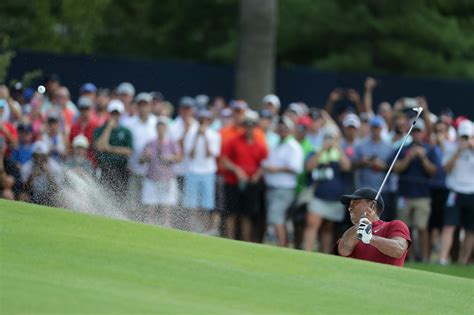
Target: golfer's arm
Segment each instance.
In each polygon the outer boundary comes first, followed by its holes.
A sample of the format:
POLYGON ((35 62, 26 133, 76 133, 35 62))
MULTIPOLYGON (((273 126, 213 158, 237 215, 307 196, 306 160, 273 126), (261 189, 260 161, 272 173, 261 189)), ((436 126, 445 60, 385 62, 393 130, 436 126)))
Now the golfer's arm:
POLYGON ((354 225, 345 232, 342 237, 341 240, 338 245, 338 251, 339 255, 343 256, 347 256, 351 255, 355 247, 359 241, 359 240, 356 239, 357 231, 356 225, 354 225))
POLYGON ((400 258, 408 248, 408 241, 401 237, 395 237, 390 239, 377 236, 374 235, 371 240, 370 244, 384 254, 388 256, 396 258, 400 258))

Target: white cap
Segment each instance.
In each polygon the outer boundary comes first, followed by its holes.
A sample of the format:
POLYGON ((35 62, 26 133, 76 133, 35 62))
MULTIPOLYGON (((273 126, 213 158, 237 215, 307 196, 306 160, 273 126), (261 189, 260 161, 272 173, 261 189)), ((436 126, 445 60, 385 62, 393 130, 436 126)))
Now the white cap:
POLYGON ((361 123, 359 118, 356 114, 350 113, 344 117, 343 124, 344 127, 348 127, 351 126, 357 128, 357 129, 360 128, 361 123))
POLYGON ((129 95, 133 97, 135 94, 135 89, 133 85, 131 83, 127 82, 122 82, 117 88, 117 93, 120 94, 124 94, 129 95))
POLYGON ((47 155, 49 152, 48 144, 43 141, 37 141, 33 143, 32 148, 32 152, 36 154, 42 154, 47 155))
POLYGON ((305 113, 303 108, 301 104, 299 103, 292 103, 288 105, 288 110, 295 112, 297 116, 303 116, 305 113))
POLYGON ((281 124, 285 125, 288 129, 293 130, 294 128, 294 124, 292 120, 288 117, 286 116, 282 116, 281 118, 280 116, 279 124, 281 124))
POLYGON ((463 120, 459 125, 457 130, 458 136, 466 136, 471 137, 473 134, 473 123, 469 120, 463 120))
POLYGON ((152 97, 149 93, 145 92, 140 92, 135 98, 135 102, 137 103, 142 102, 146 102, 148 103, 152 101, 152 97))
POLYGON ((259 119, 259 114, 257 112, 252 110, 247 110, 245 114, 245 122, 250 123, 254 123, 254 124, 258 123, 259 119))
POLYGON ((86 148, 86 150, 89 146, 89 142, 87 138, 83 135, 81 134, 77 136, 73 139, 73 140, 72 144, 74 148, 79 147, 86 148))
POLYGON ((125 113, 123 112, 125 111, 123 102, 122 102, 119 100, 111 100, 108 105, 107 107, 107 111, 110 113, 114 111, 118 111, 121 114, 125 113))
POLYGON ((265 104, 271 103, 274 106, 278 109, 280 109, 281 103, 280 104, 280 100, 277 95, 271 94, 264 96, 262 103, 265 104))

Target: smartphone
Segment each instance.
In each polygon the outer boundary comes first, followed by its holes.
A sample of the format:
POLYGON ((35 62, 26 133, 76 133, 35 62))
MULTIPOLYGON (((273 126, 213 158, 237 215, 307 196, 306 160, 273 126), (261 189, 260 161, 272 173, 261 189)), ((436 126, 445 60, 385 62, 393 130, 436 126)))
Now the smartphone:
POLYGON ((418 107, 418 103, 416 99, 414 98, 404 98, 404 107, 407 108, 411 108, 418 107))

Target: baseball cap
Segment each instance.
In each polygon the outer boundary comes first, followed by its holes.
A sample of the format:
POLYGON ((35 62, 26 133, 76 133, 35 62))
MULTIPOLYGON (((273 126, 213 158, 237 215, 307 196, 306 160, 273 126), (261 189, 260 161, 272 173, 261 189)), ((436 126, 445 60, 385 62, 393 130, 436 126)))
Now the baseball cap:
POLYGON ((131 83, 127 82, 122 82, 117 88, 117 93, 120 94, 125 94, 133 97, 135 94, 135 89, 133 85, 131 83))
POLYGON ((312 126, 313 120, 308 116, 302 116, 298 118, 296 124, 299 126, 305 126, 303 127, 308 128, 312 126))
POLYGON ((245 124, 248 125, 254 125, 258 123, 259 117, 259 116, 257 112, 252 110, 250 110, 245 113, 245 124))
POLYGON ((37 141, 33 143, 32 148, 32 152, 36 154, 41 154, 46 155, 49 153, 49 149, 47 144, 43 141, 37 141))
POLYGON ((208 96, 203 94, 202 94, 195 96, 195 102, 197 106, 197 107, 202 108, 206 108, 210 100, 208 96))
POLYGON ((211 119, 212 117, 212 115, 211 111, 210 111, 206 109, 203 109, 199 111, 197 115, 199 117, 197 118, 202 118, 211 119))
POLYGON ((89 83, 85 83, 80 89, 80 92, 83 93, 95 93, 97 92, 97 88, 93 83, 87 82, 89 83))
POLYGON ((164 96, 161 92, 157 91, 152 91, 154 92, 150 92, 150 94, 153 100, 163 101, 164 100, 164 96))
POLYGON ((157 125, 161 124, 168 125, 170 121, 170 119, 168 117, 164 116, 159 116, 157 119, 157 125))
POLYGON ((228 118, 232 116, 232 110, 228 108, 225 108, 221 110, 220 115, 223 118, 228 118))
POLYGON ((88 109, 92 107, 93 106, 93 102, 91 98, 87 96, 81 96, 78 100, 78 104, 77 104, 79 109, 88 109))
POLYGON ((344 127, 351 127, 360 128, 360 124, 361 125, 359 117, 355 114, 349 113, 351 114, 348 114, 344 117, 343 124, 344 127))
POLYGON ((423 120, 424 119, 418 119, 415 124, 413 128, 413 130, 415 130, 424 131, 425 129, 425 124, 423 120))
POLYGON ((123 102, 122 102, 119 100, 111 100, 108 105, 107 107, 107 111, 110 113, 114 112, 115 111, 119 112, 121 115, 125 111, 123 102))
POLYGON ((265 96, 262 101, 263 104, 269 104, 269 103, 276 107, 278 110, 281 106, 280 99, 274 94, 269 94, 265 96))
POLYGON ((141 102, 145 102, 148 103, 152 101, 152 96, 148 93, 144 92, 140 92, 135 98, 135 101, 137 104, 141 102))
POLYGON ((179 107, 194 107, 195 105, 195 101, 192 97, 186 96, 185 96, 181 98, 179 102, 179 107))
POLYGON ((473 134, 473 123, 469 120, 463 120, 459 125, 457 130, 458 136, 462 137, 463 136, 471 137, 473 134))
POLYGON ((371 127, 380 128, 382 128, 383 127, 385 123, 383 117, 377 115, 373 117, 372 117, 369 122, 371 127))
POLYGON ((77 136, 73 139, 73 140, 72 144, 74 148, 80 147, 85 148, 87 149, 89 146, 89 142, 87 138, 83 135, 82 134, 77 136))
MULTIPOLYGON (((377 193, 374 189, 366 187, 366 188, 357 189, 354 193, 347 195, 342 195, 340 199, 340 202, 346 206, 349 206, 351 200, 357 200, 364 199, 375 200, 377 193)), ((379 196, 377 203, 381 212, 384 208, 384 202, 382 196, 379 196)))
POLYGON ((283 125, 287 127, 288 129, 293 130, 294 128, 294 124, 292 120, 288 117, 287 116, 283 116, 279 119, 278 123, 283 125))
POLYGON ((249 108, 248 104, 243 100, 234 100, 230 102, 230 107, 235 110, 235 109, 246 110, 249 108))
POLYGON ((301 116, 304 115, 304 110, 300 104, 298 103, 292 103, 288 105, 288 110, 293 111, 297 116, 301 116))

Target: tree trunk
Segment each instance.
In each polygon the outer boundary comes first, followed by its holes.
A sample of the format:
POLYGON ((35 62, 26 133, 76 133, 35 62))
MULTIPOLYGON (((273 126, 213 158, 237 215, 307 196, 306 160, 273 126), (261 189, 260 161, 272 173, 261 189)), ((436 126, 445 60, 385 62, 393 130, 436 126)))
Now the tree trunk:
POLYGON ((240 32, 238 56, 236 74, 235 97, 247 101, 249 105, 256 109, 260 109, 262 105, 262 99, 266 94, 273 93, 275 68, 276 29, 277 9, 277 0, 240 0, 240 9, 239 28, 240 32))

